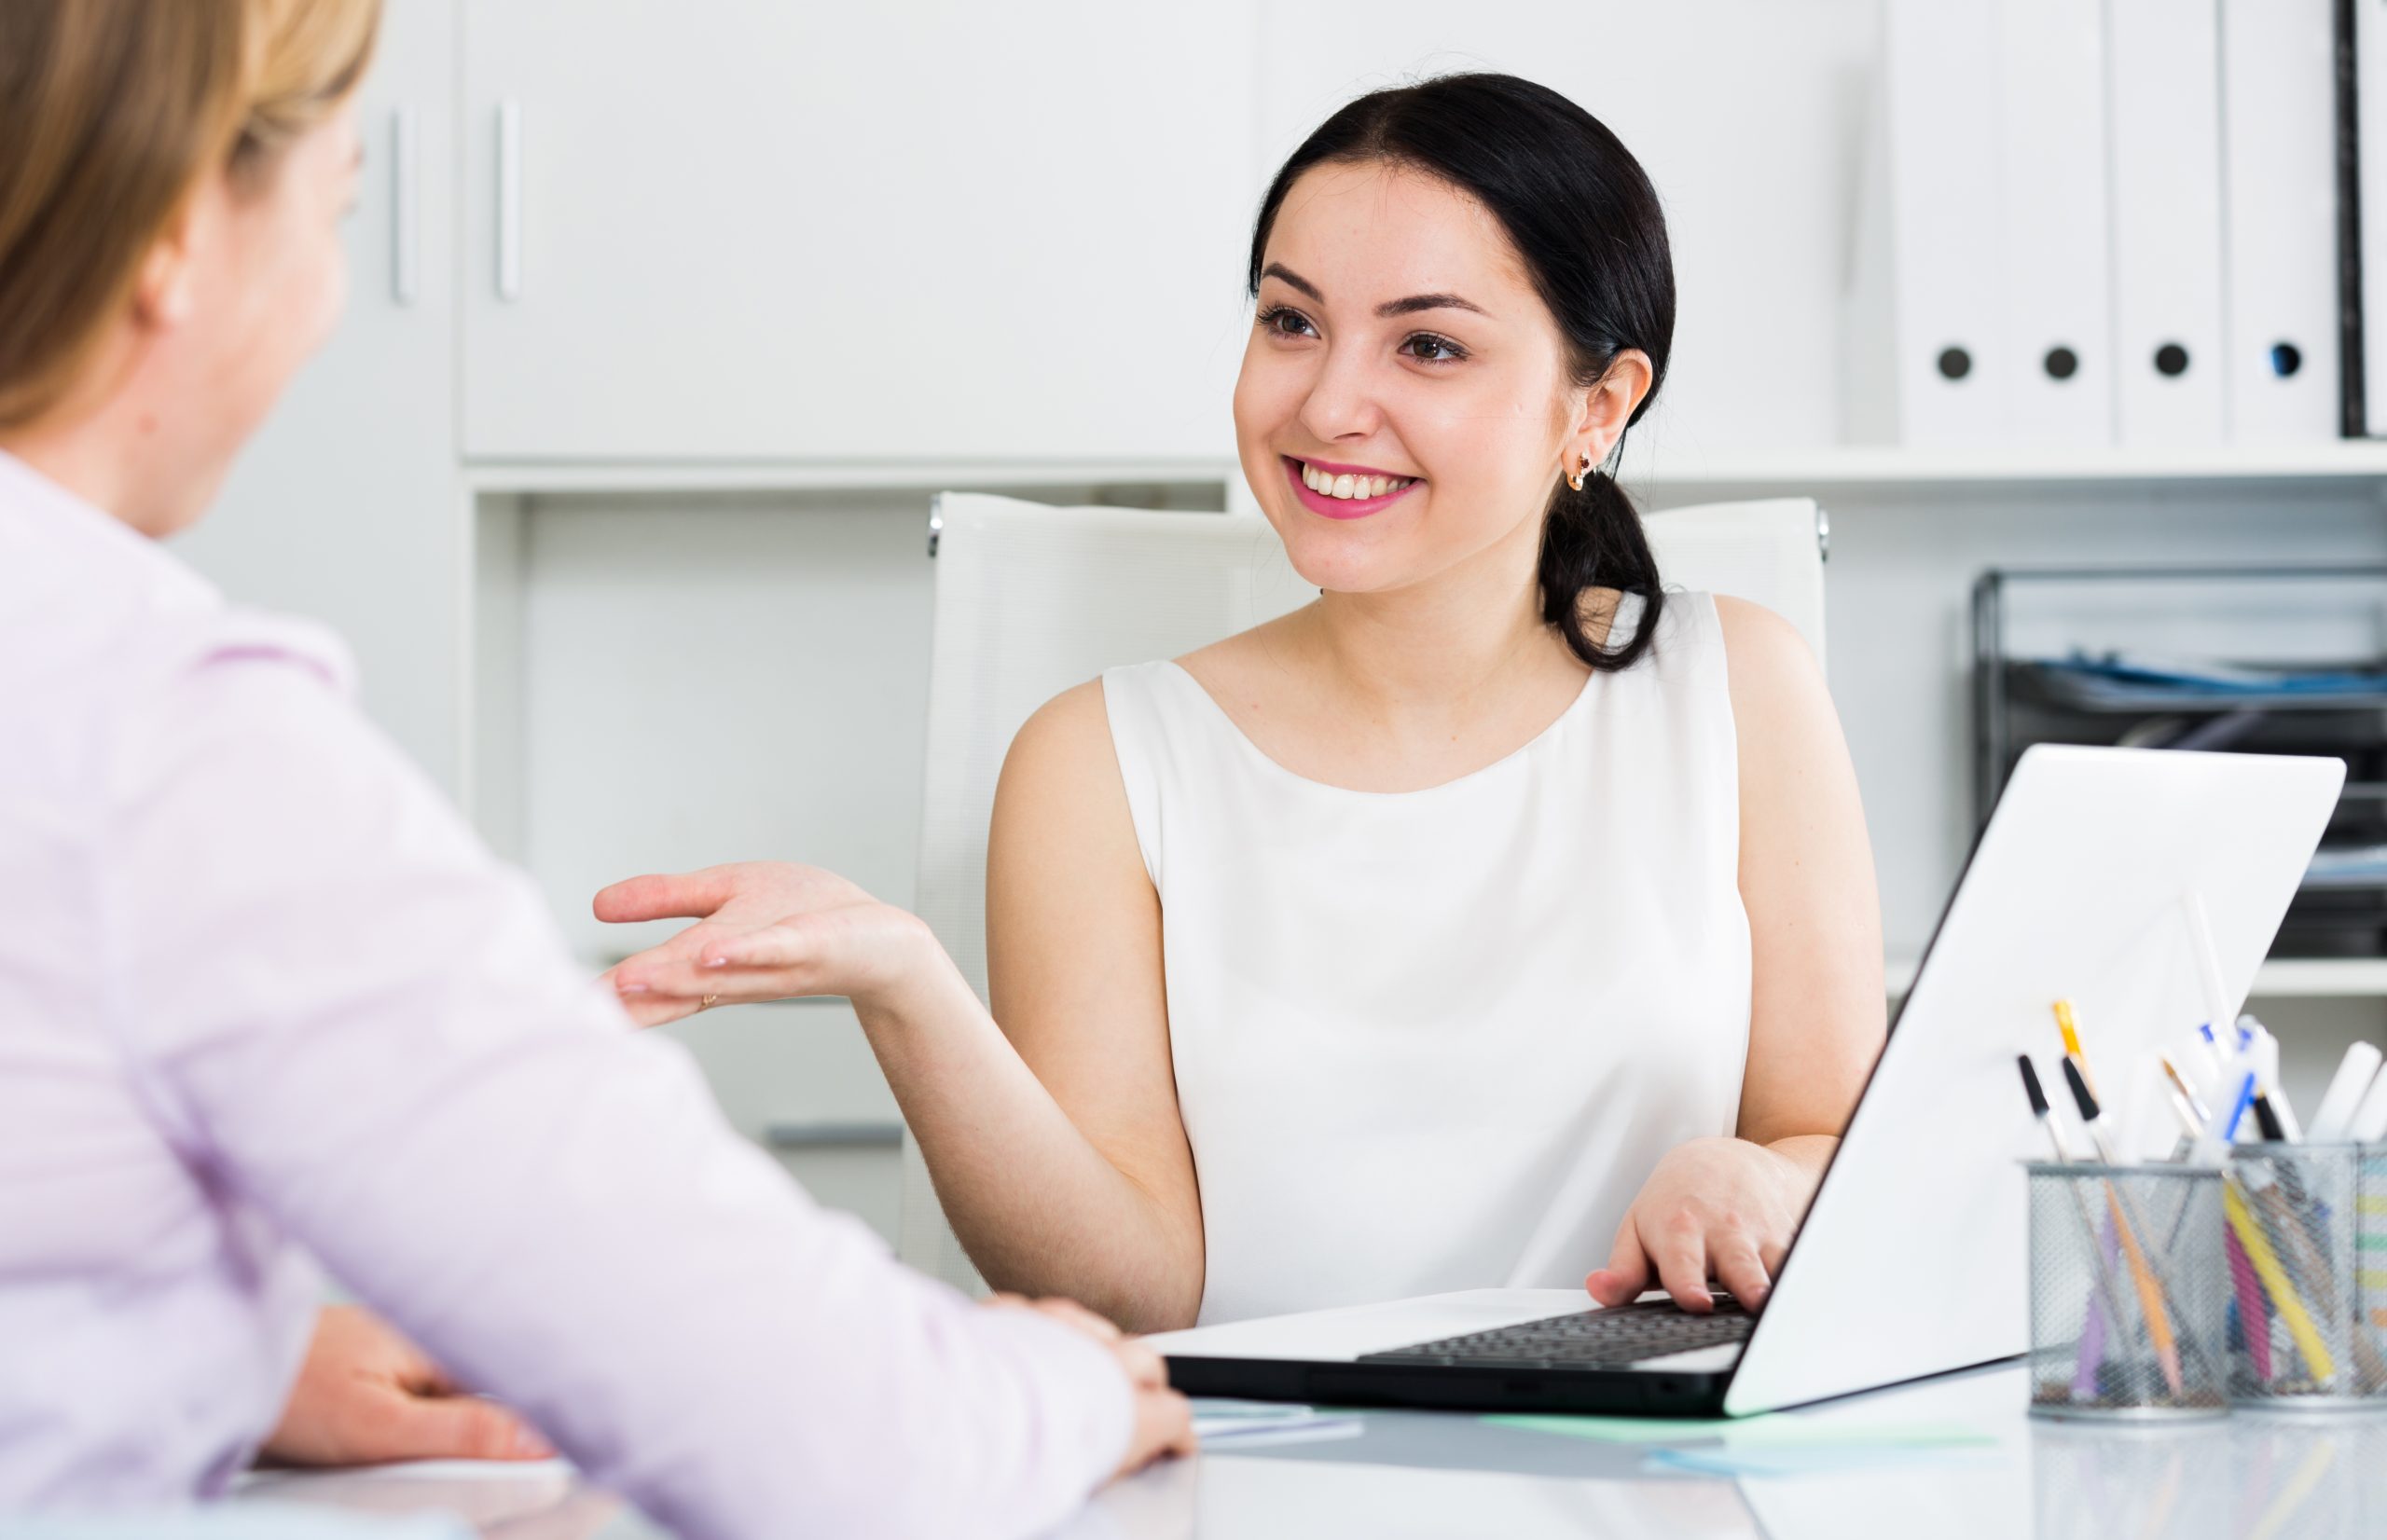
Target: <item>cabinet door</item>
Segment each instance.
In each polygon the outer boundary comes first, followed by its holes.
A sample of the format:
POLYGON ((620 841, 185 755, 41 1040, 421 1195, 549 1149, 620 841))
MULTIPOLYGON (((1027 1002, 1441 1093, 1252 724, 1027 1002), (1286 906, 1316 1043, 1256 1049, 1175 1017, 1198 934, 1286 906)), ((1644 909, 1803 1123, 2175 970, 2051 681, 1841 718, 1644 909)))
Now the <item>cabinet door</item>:
POLYGON ((465 19, 465 441, 472 458, 930 460, 1219 456, 1233 447, 1228 395, 1243 339, 1240 257, 1257 195, 1252 146, 1250 0, 1143 7, 1088 0, 910 0, 899 5, 827 6, 774 0, 477 0, 465 19))
POLYGON ((1858 126, 1876 63, 1879 0, 1702 0, 1698 5, 1580 0, 1260 0, 1260 151, 1270 170, 1332 110, 1357 94, 1428 75, 1471 69, 1512 72, 1564 93, 1612 129, 1652 177, 1666 211, 1679 296, 1671 371, 1649 419, 1631 435, 1639 456, 1828 446, 1839 436, 1834 382, 1858 126))
POLYGON ((390 0, 374 64, 358 101, 364 167, 347 232, 349 309, 328 344, 301 372, 239 462, 211 516, 177 546, 239 602, 320 618, 343 634, 359 656, 364 706, 449 792, 459 790, 467 517, 461 499, 454 426, 453 100, 456 0, 390 0))

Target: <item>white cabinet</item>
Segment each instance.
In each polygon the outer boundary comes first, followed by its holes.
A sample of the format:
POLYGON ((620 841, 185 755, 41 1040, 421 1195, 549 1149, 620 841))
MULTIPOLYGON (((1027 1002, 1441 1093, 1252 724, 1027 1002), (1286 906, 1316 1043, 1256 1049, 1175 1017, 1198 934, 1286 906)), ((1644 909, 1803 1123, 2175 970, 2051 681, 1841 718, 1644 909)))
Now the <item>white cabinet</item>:
POLYGON ((1699 0, 1690 5, 1588 0, 1261 0, 1260 148, 1268 172, 1334 108, 1362 91, 1459 69, 1511 71, 1566 94, 1613 131, 1651 176, 1666 210, 1679 296, 1672 369, 1655 407, 1632 438, 1660 457, 1819 447, 1838 441, 1836 375, 1841 346, 1835 300, 1843 281, 1857 142, 1876 47, 1879 0, 1699 0))
POLYGON ((212 516, 176 548, 239 602, 321 618, 344 636, 358 654, 365 708, 452 793, 459 789, 468 533, 455 444, 453 163, 454 0, 393 0, 357 113, 365 157, 355 207, 346 227, 351 297, 346 315, 324 351, 306 366, 239 462, 212 516))
POLYGON ((835 7, 767 0, 476 0, 464 21, 464 452, 474 459, 1013 461, 1218 456, 1232 449, 1228 392, 1243 344, 1240 256, 1256 197, 1250 0, 1131 8, 1094 0, 930 0, 835 7))

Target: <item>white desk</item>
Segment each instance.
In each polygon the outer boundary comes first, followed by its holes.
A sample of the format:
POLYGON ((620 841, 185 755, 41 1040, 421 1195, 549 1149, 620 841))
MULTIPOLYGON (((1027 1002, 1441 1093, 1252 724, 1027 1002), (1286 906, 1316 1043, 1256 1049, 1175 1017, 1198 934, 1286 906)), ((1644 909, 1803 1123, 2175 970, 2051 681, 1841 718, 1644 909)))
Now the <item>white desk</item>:
MULTIPOLYGON (((2001 1367, 1791 1413, 1852 1429, 1946 1423, 1978 1429, 1997 1440, 1994 1448, 1898 1452, 1882 1463, 1794 1476, 1705 1478, 1647 1468, 1647 1448, 1494 1426, 1457 1413, 1371 1413, 1360 1437, 1207 1456, 1155 1468, 1104 1492, 1056 1536, 1061 1540, 1362 1540, 1486 1535, 1516 1540, 1655 1535, 1694 1540, 1870 1540, 1876 1536, 1995 1540, 2333 1540, 2387 1533, 2387 1416, 2245 1415, 2164 1429, 2049 1423, 2026 1418, 2021 1369, 2001 1367)), ((393 1509, 453 1506, 501 1540, 655 1540, 660 1533, 550 1467, 517 1476, 372 1473, 270 1478, 251 1493, 393 1509)))

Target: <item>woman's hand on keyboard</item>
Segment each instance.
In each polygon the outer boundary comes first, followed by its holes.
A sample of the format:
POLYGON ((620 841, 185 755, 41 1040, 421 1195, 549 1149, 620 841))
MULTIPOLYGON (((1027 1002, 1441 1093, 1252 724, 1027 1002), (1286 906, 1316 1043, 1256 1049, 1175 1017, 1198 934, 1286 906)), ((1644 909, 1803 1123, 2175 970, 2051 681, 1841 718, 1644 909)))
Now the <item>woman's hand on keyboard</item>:
POLYGON ((1813 1177, 1801 1163, 1755 1142, 1717 1136, 1690 1141, 1669 1152, 1652 1172, 1619 1228, 1608 1264, 1586 1276, 1586 1288, 1603 1306, 1627 1304, 1650 1286, 1663 1287, 1685 1310, 1705 1313, 1714 1307, 1709 1280, 1718 1283, 1752 1313, 1761 1306, 1814 1188, 1813 1177))

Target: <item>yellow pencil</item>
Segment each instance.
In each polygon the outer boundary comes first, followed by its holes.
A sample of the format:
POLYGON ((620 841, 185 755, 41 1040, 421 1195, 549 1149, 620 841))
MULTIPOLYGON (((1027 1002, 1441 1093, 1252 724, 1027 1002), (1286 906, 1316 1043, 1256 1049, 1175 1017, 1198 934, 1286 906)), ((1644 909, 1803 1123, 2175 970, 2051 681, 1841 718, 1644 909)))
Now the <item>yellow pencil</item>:
MULTIPOLYGON (((2223 1194, 2226 1217, 2316 1380, 2325 1385, 2335 1381, 2337 1371, 2334 1359, 2244 1199, 2235 1179, 2226 1180, 2223 1194)), ((2260 1328, 2260 1323, 2249 1322, 2243 1327, 2250 1332, 2260 1328)))
POLYGON ((2082 1076, 2093 1093, 2096 1088, 2077 1031, 2074 1008, 2070 999, 2058 999, 2052 1006, 2066 1056, 2078 1066, 2082 1076))

